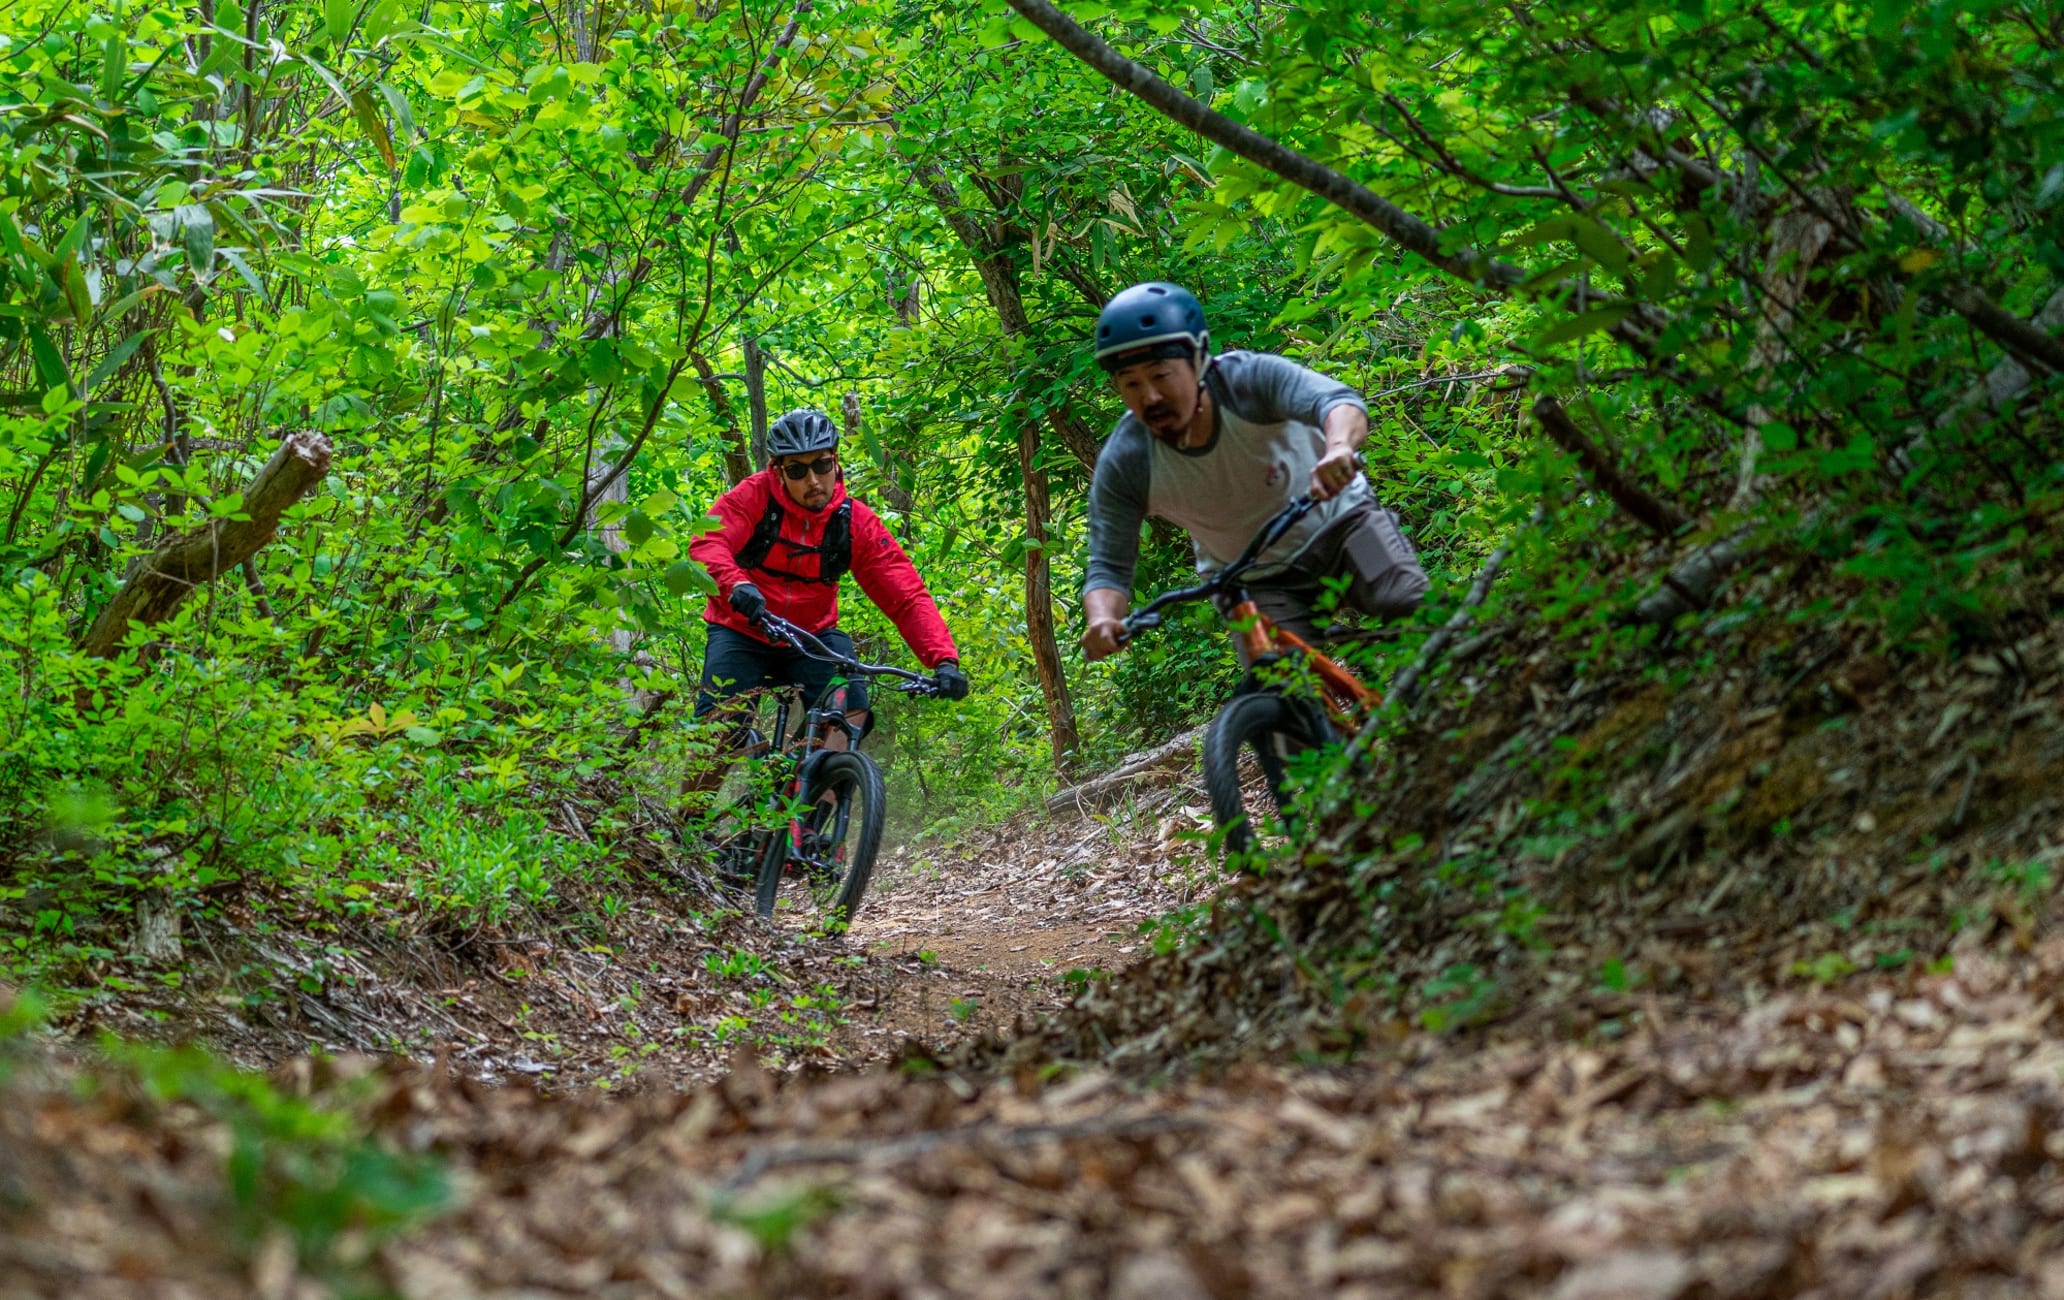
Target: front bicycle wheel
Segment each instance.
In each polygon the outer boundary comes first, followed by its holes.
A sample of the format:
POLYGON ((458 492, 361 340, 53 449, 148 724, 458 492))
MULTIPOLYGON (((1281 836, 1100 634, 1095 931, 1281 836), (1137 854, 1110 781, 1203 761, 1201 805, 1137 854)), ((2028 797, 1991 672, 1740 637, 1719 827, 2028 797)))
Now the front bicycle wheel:
POLYGON ((865 755, 851 751, 829 754, 819 761, 799 799, 799 810, 761 862, 756 901, 760 917, 796 923, 801 928, 829 933, 843 931, 857 913, 880 846, 886 811, 885 787, 877 765, 865 755))
POLYGON ((1239 695, 1222 707, 1207 730, 1203 747, 1203 769, 1214 818, 1224 837, 1224 850, 1229 857, 1253 849, 1256 815, 1264 811, 1242 789, 1250 772, 1257 767, 1273 810, 1280 815, 1286 807, 1285 786, 1288 760, 1325 742, 1308 705, 1271 692, 1239 695))

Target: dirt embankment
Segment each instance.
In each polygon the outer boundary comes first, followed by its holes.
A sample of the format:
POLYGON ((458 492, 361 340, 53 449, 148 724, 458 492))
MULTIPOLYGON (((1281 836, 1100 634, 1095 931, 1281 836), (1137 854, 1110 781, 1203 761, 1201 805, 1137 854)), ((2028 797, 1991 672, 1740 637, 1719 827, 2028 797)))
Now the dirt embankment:
POLYGON ((1803 982, 1836 982, 1856 971, 1928 969, 1960 938, 2022 952, 2040 936, 2064 857, 2064 621, 2049 620, 1994 651, 1952 659, 1882 652, 1857 631, 1797 633, 1772 622, 1719 632, 1648 668, 1579 672, 1570 656, 1539 639, 1468 675, 1385 751, 1359 816, 1335 821, 1299 867, 1240 885, 1180 950, 1140 962, 1034 1034, 985 1045, 973 1059, 998 1064, 1066 1058, 1143 1069, 1286 1050, 1326 1055, 1381 1047, 1424 1024, 1496 1034, 1548 1019, 1573 1039, 1611 1028, 1620 991, 1747 1003, 1803 982))
POLYGON ((92 1002, 58 1026, 62 1035, 87 1044, 103 1028, 137 1039, 199 1043, 250 1069, 265 1070, 305 1052, 354 1053, 432 1061, 486 1083, 528 1079, 547 1087, 675 1087, 714 1080, 747 1045, 773 1068, 862 1069, 914 1053, 945 1057, 967 1042, 1059 1010, 1091 979, 1121 968, 1153 945, 1141 926, 1214 893, 1218 877, 1191 836, 1209 822, 1200 796, 1182 787, 1145 790, 1116 817, 1055 819, 1032 813, 949 846, 904 848, 885 857, 851 932, 834 938, 771 930, 748 916, 750 898, 702 879, 643 840, 632 844, 651 858, 647 885, 612 899, 570 899, 566 914, 613 914, 602 929, 533 915, 495 927, 455 927, 428 916, 336 927, 333 915, 292 926, 292 900, 276 900, 264 919, 242 901, 187 929, 188 968, 178 982, 156 980, 151 962, 131 956, 122 995, 92 1002))

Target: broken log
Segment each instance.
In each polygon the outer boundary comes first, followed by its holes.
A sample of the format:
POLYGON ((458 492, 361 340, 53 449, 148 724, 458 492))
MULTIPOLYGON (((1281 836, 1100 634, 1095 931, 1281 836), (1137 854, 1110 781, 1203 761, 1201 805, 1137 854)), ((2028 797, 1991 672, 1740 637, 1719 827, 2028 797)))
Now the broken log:
POLYGON ((82 637, 78 648, 93 657, 107 657, 121 651, 132 623, 150 627, 170 617, 193 591, 225 572, 237 569, 273 538, 282 513, 318 486, 327 475, 333 453, 329 441, 320 432, 304 431, 290 434, 245 490, 241 519, 215 519, 170 539, 133 567, 123 586, 82 637))
POLYGON ((1150 777, 1173 778, 1193 764, 1205 727, 1199 726, 1188 730, 1150 751, 1132 756, 1108 773, 1057 792, 1045 801, 1046 810, 1053 813, 1071 812, 1086 813, 1114 797, 1129 783, 1150 777))

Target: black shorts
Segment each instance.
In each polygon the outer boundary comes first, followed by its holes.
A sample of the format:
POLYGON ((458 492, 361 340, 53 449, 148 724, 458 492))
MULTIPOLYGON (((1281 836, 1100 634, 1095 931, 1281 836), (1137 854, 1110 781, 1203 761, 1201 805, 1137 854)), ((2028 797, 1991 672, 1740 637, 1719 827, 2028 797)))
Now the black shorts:
MULTIPOLYGON (((841 671, 837 665, 814 659, 786 646, 772 645, 725 626, 710 624, 695 717, 700 720, 732 700, 742 712, 752 706, 747 701, 735 699, 744 693, 800 686, 807 707, 816 707, 832 680, 841 671)), ((868 709, 867 683, 862 679, 846 682, 844 710, 849 713, 868 709)), ((816 634, 826 647, 851 658, 855 653, 851 638, 835 627, 816 634)))

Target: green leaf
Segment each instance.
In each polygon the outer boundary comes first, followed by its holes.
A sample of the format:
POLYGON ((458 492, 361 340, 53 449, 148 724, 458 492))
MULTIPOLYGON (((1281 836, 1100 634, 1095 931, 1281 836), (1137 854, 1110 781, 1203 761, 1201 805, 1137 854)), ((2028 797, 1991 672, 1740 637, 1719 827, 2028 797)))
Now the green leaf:
POLYGON ((356 17, 356 6, 353 0, 326 0, 324 7, 324 18, 325 30, 333 44, 342 47, 350 34, 356 17))
POLYGON ((372 142, 390 171, 396 168, 396 157, 390 133, 380 113, 372 91, 366 88, 361 88, 353 94, 351 102, 355 117, 367 137, 372 142))
POLYGON ((29 329, 32 352, 39 377, 46 388, 61 388, 69 394, 71 390, 70 378, 61 354, 45 329, 40 324, 30 324, 29 329))
POLYGON ((82 480, 86 490, 90 492, 97 484, 102 472, 105 468, 112 453, 111 441, 103 437, 92 444, 88 454, 82 480))
POLYGON ((1591 310, 1552 325, 1537 336, 1536 342, 1543 346, 1571 340, 1602 330, 1609 329, 1625 318, 1633 308, 1627 304, 1616 304, 1591 310))
POLYGON ((437 745, 441 740, 440 733, 431 728, 418 725, 405 728, 403 734, 411 741, 420 746, 429 747, 437 745))
POLYGON ((213 216, 203 204, 183 204, 176 209, 175 215, 181 229, 182 243, 187 255, 189 265, 197 276, 205 281, 212 273, 215 243, 215 230, 213 216))
POLYGON ((393 85, 385 81, 377 83, 377 88, 393 114, 396 123, 405 135, 412 136, 419 131, 406 97, 393 85))
POLYGON ((1768 422, 1760 426, 1758 432, 1763 445, 1770 450, 1782 452, 1794 450, 1798 442, 1796 431, 1786 424, 1779 422, 1768 422))
POLYGON ((701 566, 692 560, 681 559, 668 566, 663 575, 664 584, 672 594, 683 597, 694 593, 714 595, 717 588, 701 566))
POLYGON ((1687 263, 1694 271, 1703 274, 1712 266, 1717 256, 1712 231, 1709 224, 1699 215, 1694 213, 1687 216, 1684 223, 1685 235, 1685 255, 1687 263))
POLYGON ((1596 221, 1584 216, 1572 216, 1567 219, 1571 226, 1572 237, 1579 249, 1599 264, 1615 272, 1624 272, 1630 264, 1630 255, 1617 236, 1596 221))
POLYGON ((82 215, 71 226, 52 251, 52 260, 61 261, 76 258, 84 252, 90 230, 90 218, 82 215))
POLYGON ((84 390, 90 394, 102 381, 115 373, 156 330, 149 329, 136 332, 116 345, 89 373, 84 390))
POLYGON ((641 546, 652 538, 655 532, 653 520, 641 510, 633 509, 625 519, 622 526, 623 535, 634 546, 641 546))
POLYGON ((82 327, 90 324, 93 316, 91 296, 85 280, 84 269, 77 261, 68 258, 62 264, 62 289, 74 323, 82 327))

